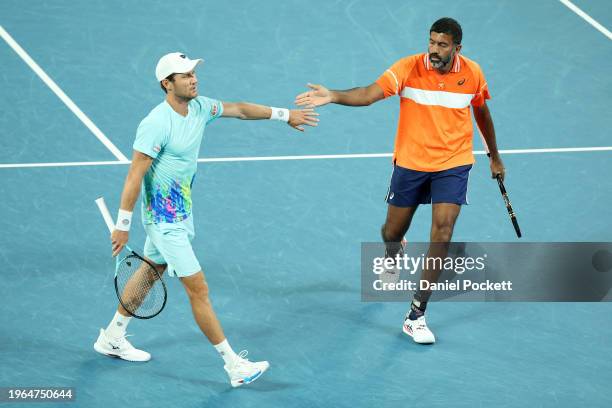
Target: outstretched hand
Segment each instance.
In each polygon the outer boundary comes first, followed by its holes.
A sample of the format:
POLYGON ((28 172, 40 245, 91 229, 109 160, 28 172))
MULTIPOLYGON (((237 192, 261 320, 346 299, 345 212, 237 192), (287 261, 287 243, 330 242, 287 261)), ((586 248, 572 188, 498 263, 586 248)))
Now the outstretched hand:
POLYGON ((321 85, 317 85, 308 83, 307 86, 311 89, 308 91, 303 93, 296 96, 295 100, 295 104, 299 106, 309 106, 313 107, 322 106, 331 102, 332 100, 331 93, 328 89, 321 85))
POLYGON ((307 108, 305 109, 299 109, 291 110, 290 113, 288 124, 295 129, 303 132, 305 128, 301 125, 306 125, 314 127, 318 126, 319 119, 316 117, 320 115, 311 108, 307 108))

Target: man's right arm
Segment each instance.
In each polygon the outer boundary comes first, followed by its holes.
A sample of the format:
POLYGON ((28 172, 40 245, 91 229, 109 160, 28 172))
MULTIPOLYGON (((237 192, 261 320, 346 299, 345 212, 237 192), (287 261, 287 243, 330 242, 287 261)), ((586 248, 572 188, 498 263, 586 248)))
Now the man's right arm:
MULTIPOLYGON (((123 191, 121 196, 120 209, 126 212, 132 213, 139 195, 143 177, 150 167, 153 161, 153 158, 141 152, 134 150, 132 160, 124 185, 123 191)), ((119 254, 128 241, 129 235, 128 231, 123 231, 115 229, 111 235, 111 239, 113 252, 113 256, 119 254)))
POLYGON ((360 87, 347 90, 329 90, 321 85, 307 84, 311 90, 298 95, 295 100, 295 104, 299 106, 321 106, 329 103, 333 103, 348 106, 367 106, 384 98, 384 92, 378 84, 374 83, 366 87, 360 87))

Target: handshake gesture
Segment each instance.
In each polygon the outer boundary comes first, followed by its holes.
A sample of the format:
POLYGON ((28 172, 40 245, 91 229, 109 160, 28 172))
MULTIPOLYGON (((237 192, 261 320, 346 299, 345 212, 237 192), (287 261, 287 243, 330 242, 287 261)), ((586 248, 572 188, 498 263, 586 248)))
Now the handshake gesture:
POLYGON ((331 102, 331 92, 326 88, 321 85, 308 84, 308 86, 311 90, 303 93, 297 96, 294 103, 298 106, 305 108, 292 110, 291 109, 288 124, 299 131, 305 131, 302 125, 306 125, 316 127, 319 120, 315 117, 320 114, 314 112, 313 108, 324 105, 331 102))

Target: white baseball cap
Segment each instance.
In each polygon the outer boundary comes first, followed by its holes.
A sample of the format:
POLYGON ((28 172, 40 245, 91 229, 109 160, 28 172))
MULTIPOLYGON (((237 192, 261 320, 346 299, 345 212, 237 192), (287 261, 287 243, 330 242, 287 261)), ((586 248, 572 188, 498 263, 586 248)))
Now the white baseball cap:
POLYGON ((198 63, 203 62, 203 59, 197 59, 191 60, 184 54, 180 52, 175 52, 167 54, 160 58, 157 64, 155 73, 158 81, 161 81, 170 75, 176 73, 186 73, 194 70, 198 63))

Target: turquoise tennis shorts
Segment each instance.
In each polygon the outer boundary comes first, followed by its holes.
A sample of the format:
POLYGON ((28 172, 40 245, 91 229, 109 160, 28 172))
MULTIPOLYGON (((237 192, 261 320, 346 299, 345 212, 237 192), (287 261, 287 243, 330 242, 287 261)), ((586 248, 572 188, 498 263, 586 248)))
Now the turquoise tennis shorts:
POLYGON ((147 236, 144 247, 144 256, 159 265, 168 264, 167 274, 171 276, 185 277, 201 271, 201 267, 192 248, 191 243, 195 235, 194 227, 192 217, 188 217, 182 221, 174 223, 153 223, 144 225, 147 236))

